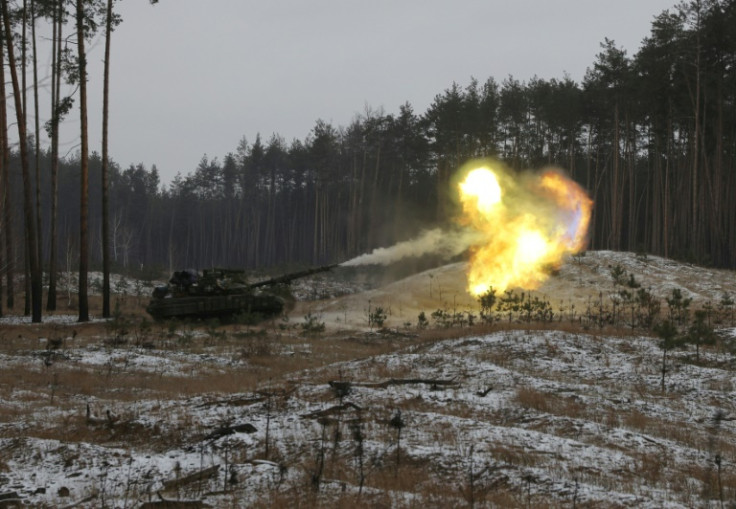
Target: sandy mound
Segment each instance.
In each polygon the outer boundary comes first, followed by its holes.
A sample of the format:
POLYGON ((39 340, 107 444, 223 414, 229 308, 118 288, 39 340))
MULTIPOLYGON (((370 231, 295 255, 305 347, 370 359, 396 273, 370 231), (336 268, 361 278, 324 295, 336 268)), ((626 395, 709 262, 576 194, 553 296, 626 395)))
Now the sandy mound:
MULTIPOLYGON (((661 299, 670 296, 673 289, 680 288, 684 297, 692 298, 694 307, 710 301, 716 306, 725 293, 736 296, 736 272, 704 268, 654 256, 639 256, 634 254, 608 251, 590 251, 582 255, 571 258, 539 288, 531 293, 549 301, 555 311, 573 305, 579 310, 584 309, 593 301, 602 299, 610 304, 610 296, 622 287, 615 287, 611 269, 617 266, 624 270, 626 280, 633 274, 635 281, 661 299)), ((470 311, 478 315, 479 307, 477 300, 466 292, 465 262, 446 265, 425 271, 372 290, 336 298, 317 301, 300 302, 292 313, 293 317, 310 313, 318 315, 329 328, 369 328, 368 315, 380 306, 387 314, 385 326, 400 327, 408 323, 416 324, 419 313, 424 312, 428 319, 435 310, 444 310, 452 313, 470 311)))

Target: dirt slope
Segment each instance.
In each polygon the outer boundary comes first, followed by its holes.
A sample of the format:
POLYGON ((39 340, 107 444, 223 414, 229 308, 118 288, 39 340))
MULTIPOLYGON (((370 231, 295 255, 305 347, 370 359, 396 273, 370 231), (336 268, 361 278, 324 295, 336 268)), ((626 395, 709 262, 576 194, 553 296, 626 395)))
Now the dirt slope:
MULTIPOLYGON (((613 267, 620 266, 626 273, 626 280, 631 274, 640 285, 662 299, 671 295, 673 289, 680 288, 684 297, 693 298, 693 306, 699 306, 709 301, 716 305, 725 293, 736 296, 736 272, 704 268, 654 256, 638 256, 634 254, 609 251, 590 251, 581 256, 572 257, 533 294, 549 301, 555 310, 573 305, 579 310, 585 309, 591 301, 602 298, 607 302, 616 290, 611 273, 613 267)), ((437 309, 460 312, 471 311, 477 314, 479 307, 477 301, 466 292, 465 262, 446 265, 425 271, 376 289, 322 301, 300 303, 292 314, 298 317, 307 313, 318 314, 328 327, 345 328, 368 328, 368 313, 381 306, 388 314, 386 326, 399 327, 409 323, 416 324, 418 314, 423 311, 428 316, 437 309)))

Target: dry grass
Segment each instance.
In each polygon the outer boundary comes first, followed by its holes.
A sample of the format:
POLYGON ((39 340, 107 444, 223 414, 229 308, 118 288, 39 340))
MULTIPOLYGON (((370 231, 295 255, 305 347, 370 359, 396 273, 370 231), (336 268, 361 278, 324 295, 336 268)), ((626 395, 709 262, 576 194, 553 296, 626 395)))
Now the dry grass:
POLYGON ((540 391, 531 387, 519 387, 516 392, 515 401, 524 408, 532 409, 541 413, 547 413, 559 416, 575 419, 583 417, 586 413, 586 407, 571 397, 562 397, 556 394, 552 394, 540 391))
POLYGON ((623 417, 623 424, 627 427, 638 431, 645 432, 652 427, 652 421, 649 417, 638 410, 635 409, 625 413, 623 417))
MULTIPOLYGON (((120 444, 162 452, 198 442, 209 429, 186 412, 186 398, 197 396, 217 410, 241 409, 227 404, 227 395, 253 392, 266 388, 284 393, 310 386, 309 403, 331 405, 337 401, 326 385, 327 380, 370 381, 413 377, 418 372, 411 357, 393 357, 391 363, 376 357, 403 350, 418 354, 443 340, 514 330, 530 331, 519 341, 523 343, 537 331, 553 329, 575 335, 585 332, 596 337, 630 337, 630 329, 585 330, 577 323, 511 324, 416 331, 416 336, 353 332, 328 333, 309 338, 302 337, 297 326, 283 328, 273 321, 254 328, 241 325, 213 326, 206 324, 179 325, 173 333, 167 325, 155 324, 142 335, 156 350, 140 350, 137 326, 143 316, 129 298, 126 317, 133 325, 127 342, 114 346, 105 341, 113 334, 108 324, 10 326, 1 332, 0 352, 16 360, 0 373, 0 398, 19 404, 0 407, 0 423, 28 422, 18 436, 58 439, 66 443, 120 444), (163 357, 181 352, 232 358, 233 365, 215 365, 186 359, 178 370, 136 368, 127 359, 141 351, 163 357), (65 340, 57 352, 66 353, 76 348, 98 348, 110 361, 96 367, 58 358, 46 368, 41 355, 47 348, 40 338, 65 340), (138 404, 146 403, 145 415, 158 424, 144 426, 136 421, 138 404), (354 372, 341 372, 341 361, 365 359, 354 372), (87 401, 99 422, 91 425, 85 414, 87 401), (108 409, 119 419, 113 425, 103 421, 108 409)), ((557 453, 503 443, 484 443, 481 455, 486 464, 503 466, 477 478, 471 493, 462 449, 467 446, 466 429, 439 419, 423 430, 425 439, 458 451, 456 461, 439 461, 411 456, 409 446, 403 449, 399 467, 394 460, 396 432, 385 423, 397 407, 408 416, 440 415, 497 426, 521 427, 604 447, 620 447, 582 432, 579 422, 585 420, 608 430, 623 427, 656 439, 667 439, 697 450, 716 450, 729 461, 736 456, 736 445, 710 436, 707 429, 693 430, 690 423, 670 422, 640 410, 605 402, 592 406, 547 386, 520 385, 504 404, 510 407, 479 409, 454 396, 474 382, 470 373, 460 389, 447 389, 435 400, 420 393, 395 401, 375 395, 364 415, 366 436, 385 447, 371 459, 362 495, 357 495, 357 470, 347 427, 344 423, 339 452, 327 459, 319 491, 314 489, 308 477, 315 467, 314 443, 318 436, 302 437, 301 451, 272 449, 268 459, 283 462, 303 476, 296 485, 274 482, 260 492, 252 507, 462 507, 471 505, 497 507, 606 507, 604 500, 581 504, 572 490, 555 498, 537 494, 537 478, 525 473, 537 468, 562 473, 562 461, 557 453)), ((639 485, 666 487, 682 499, 698 501, 703 494, 692 488, 693 479, 704 486, 711 499, 734 497, 736 473, 728 462, 719 476, 713 465, 699 465, 690 472, 673 469, 671 457, 648 450, 621 451, 633 458, 632 467, 606 473, 593 467, 582 467, 574 479, 607 489, 635 492, 639 485)), ((571 355, 551 340, 523 352, 502 343, 473 354, 476 360, 552 382, 594 386, 617 381, 574 378, 565 372, 541 373, 533 362, 542 356, 572 365, 571 355)), ((231 461, 242 464, 264 456, 262 442, 255 447, 231 450, 231 461)), ((639 388, 627 387, 647 401, 663 396, 642 382, 639 388)), ((222 507, 238 507, 240 485, 219 499, 222 507)), ((442 371, 442 359, 424 356, 421 368, 442 371)), ((728 392, 732 384, 730 379, 708 381, 707 387, 728 392)), ((636 355, 636 346, 619 340, 617 352, 636 355)), ((80 469, 88 459, 70 456, 66 459, 80 469)), ((596 392, 583 387, 580 394, 592 398, 596 392)), ((674 404, 678 395, 667 395, 674 404)))
POLYGON ((548 413, 553 405, 549 394, 547 394, 530 387, 520 387, 516 392, 516 402, 520 404, 523 407, 533 409, 539 412, 548 413))
MULTIPOLYGON (((166 357, 167 352, 197 354, 229 352, 233 359, 246 363, 211 368, 197 362, 174 370, 169 368, 143 369, 129 365, 128 357, 140 351, 135 329, 143 317, 138 309, 123 317, 130 331, 123 343, 113 346, 107 342, 114 332, 110 324, 94 323, 64 325, 48 324, 9 326, 1 330, 5 341, 0 344, 0 352, 17 360, 0 371, 0 398, 19 404, 0 408, 0 423, 17 423, 31 414, 44 415, 44 419, 28 419, 23 434, 40 438, 77 442, 102 443, 123 441, 131 445, 150 445, 150 439, 155 438, 156 450, 181 445, 197 429, 186 422, 186 414, 158 416, 172 426, 144 429, 130 422, 136 417, 119 410, 134 402, 176 400, 193 396, 244 393, 285 384, 294 375, 342 361, 385 354, 407 347, 407 339, 390 336, 351 334, 324 335, 318 338, 307 339, 271 324, 255 328, 238 325, 224 325, 213 329, 209 324, 181 324, 176 327, 176 337, 167 324, 155 324, 147 330, 146 337, 159 349, 151 354, 166 357), (64 358, 78 348, 94 348, 109 359, 103 365, 86 365, 64 358), (93 415, 104 416, 109 410, 120 420, 113 426, 88 424, 85 415, 89 401, 93 415), (63 340, 59 349, 52 352, 41 338, 63 340), (48 367, 43 358, 54 360, 48 367)), ((376 362, 365 375, 377 380, 407 376, 411 371, 410 365, 388 366, 376 362)), ((432 335, 417 340, 421 344, 432 344, 440 339, 432 335)))

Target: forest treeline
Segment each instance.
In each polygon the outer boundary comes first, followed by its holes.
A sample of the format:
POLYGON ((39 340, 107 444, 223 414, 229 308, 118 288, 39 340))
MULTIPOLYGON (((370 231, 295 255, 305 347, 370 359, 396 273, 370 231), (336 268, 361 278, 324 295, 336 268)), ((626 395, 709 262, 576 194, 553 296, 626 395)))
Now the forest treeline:
MULTIPOLYGON (((108 240, 111 260, 120 266, 167 268, 219 266, 257 268, 290 264, 311 265, 343 261, 366 251, 412 237, 424 228, 452 220, 453 210, 450 181, 454 171, 471 158, 495 156, 516 170, 558 165, 587 190, 595 202, 589 248, 643 252, 721 267, 736 267, 736 0, 690 0, 656 16, 638 52, 632 56, 607 38, 580 84, 568 77, 520 81, 512 77, 452 85, 437 95, 426 111, 418 112, 407 102, 394 113, 369 108, 345 127, 318 120, 306 139, 287 141, 276 133, 269 138, 244 139, 222 158, 204 156, 194 169, 163 186, 156 168, 138 164, 124 169, 95 152, 87 158, 89 181, 89 254, 92 265, 101 263, 104 250, 100 193, 104 174, 109 188, 108 240)), ((50 149, 39 148, 31 135, 27 150, 38 163, 38 187, 40 250, 46 261, 76 265, 79 254, 81 154, 61 159, 50 149), (58 164, 58 183, 51 182, 53 164, 58 164), (50 205, 56 191, 59 197, 55 212, 50 205)), ((4 267, 23 271, 24 257, 22 198, 21 150, 7 149, 9 174, 5 195, 7 214, 4 267)))

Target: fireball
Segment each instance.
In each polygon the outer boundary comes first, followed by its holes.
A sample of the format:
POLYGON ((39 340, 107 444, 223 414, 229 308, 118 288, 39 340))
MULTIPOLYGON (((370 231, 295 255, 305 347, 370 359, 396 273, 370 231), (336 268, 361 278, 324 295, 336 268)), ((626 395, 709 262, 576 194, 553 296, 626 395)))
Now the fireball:
POLYGON ((549 269, 560 265, 567 256, 585 248, 592 203, 582 188, 558 171, 550 170, 535 174, 530 173, 516 174, 497 161, 475 161, 467 164, 459 173, 458 194, 462 212, 458 222, 473 233, 477 239, 470 248, 471 257, 468 269, 468 291, 475 296, 481 295, 491 288, 501 292, 512 287, 531 289, 538 288, 548 276, 549 269))

